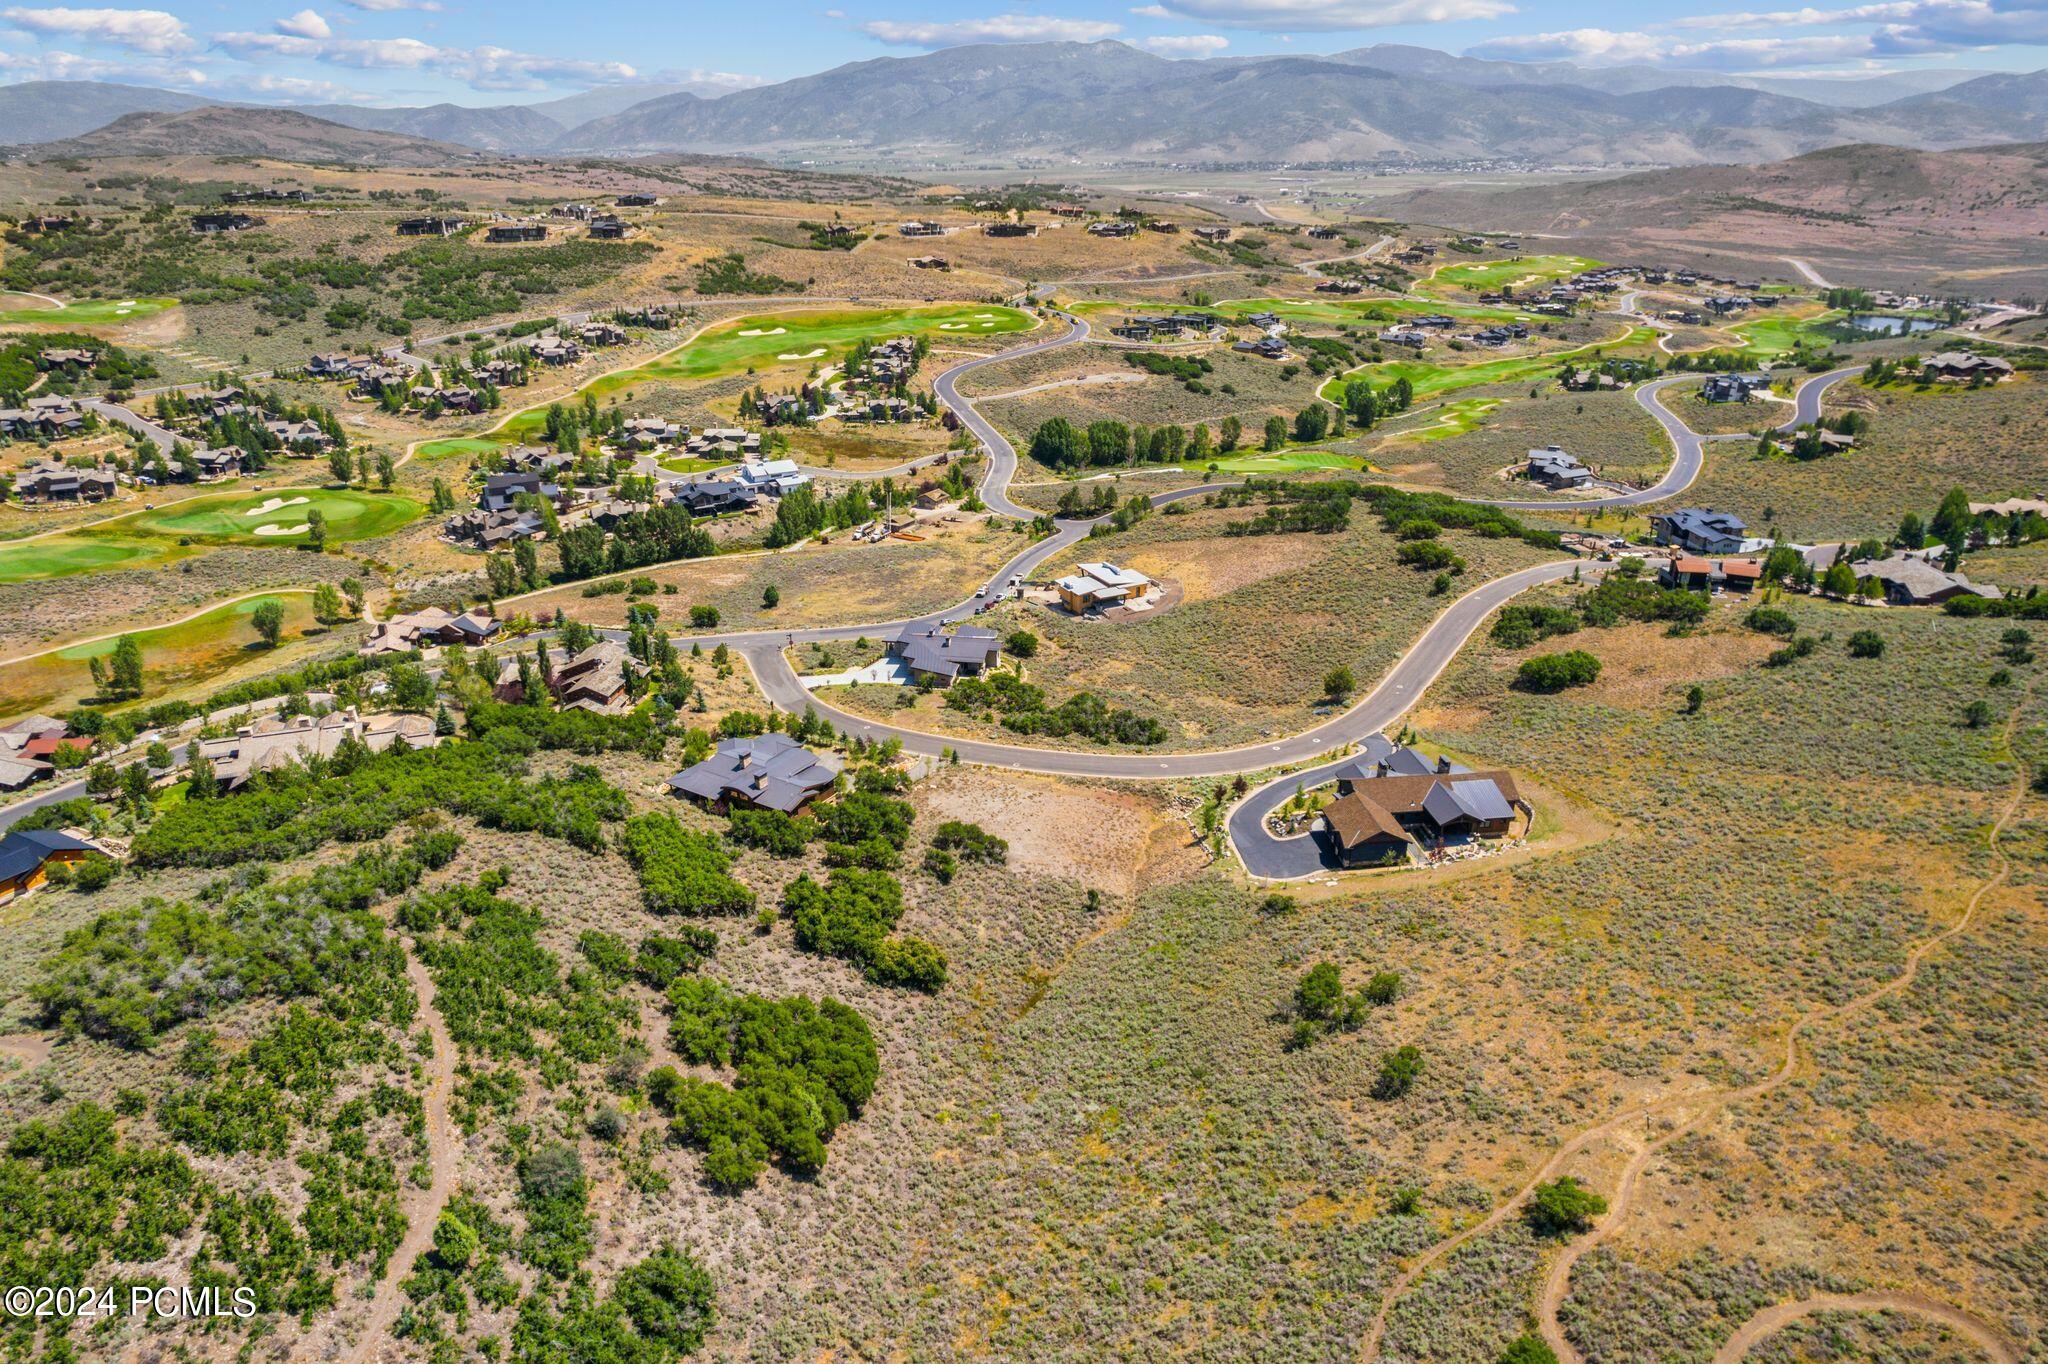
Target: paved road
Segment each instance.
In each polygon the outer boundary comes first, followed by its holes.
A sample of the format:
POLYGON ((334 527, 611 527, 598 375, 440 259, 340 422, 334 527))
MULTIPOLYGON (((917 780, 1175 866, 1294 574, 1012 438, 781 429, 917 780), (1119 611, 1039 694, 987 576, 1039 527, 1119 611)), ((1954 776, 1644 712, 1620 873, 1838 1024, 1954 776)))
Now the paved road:
POLYGON ((933 381, 936 395, 982 443, 990 455, 990 465, 978 491, 983 501, 996 513, 1030 522, 1041 513, 1012 502, 1007 493, 1017 467, 1017 454, 1007 439, 972 404, 959 396, 956 386, 958 377, 991 364, 1005 363, 1087 340, 1090 333, 1089 323, 1075 315, 1055 313, 1069 324, 1064 333, 1033 344, 962 362, 940 373, 933 381))
MULTIPOLYGON (((127 407, 100 399, 87 399, 81 405, 104 419, 112 421, 155 443, 166 457, 182 437, 160 424, 147 419, 127 407)), ((204 450, 204 443, 195 443, 195 449, 204 450)))

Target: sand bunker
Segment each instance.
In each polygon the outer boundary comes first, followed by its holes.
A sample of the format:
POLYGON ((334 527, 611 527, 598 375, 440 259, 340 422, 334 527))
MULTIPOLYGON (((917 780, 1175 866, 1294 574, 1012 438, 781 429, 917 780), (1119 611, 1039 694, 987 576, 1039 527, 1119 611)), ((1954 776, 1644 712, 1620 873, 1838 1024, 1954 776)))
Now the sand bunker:
POLYGON ((802 353, 782 353, 777 357, 782 360, 805 360, 817 358, 828 353, 825 347, 819 347, 808 352, 802 353))
POLYGON ((309 500, 305 495, 288 499, 273 497, 268 499, 262 504, 243 513, 247 517, 260 517, 290 506, 305 504, 309 500))
POLYGON ((254 528, 253 533, 258 536, 292 536, 307 533, 311 528, 309 523, 301 523, 293 526, 267 525, 254 528))
POLYGON ((995 314, 983 313, 973 315, 977 320, 988 319, 994 318, 995 314))
POLYGON ((963 322, 961 323, 944 323, 939 325, 939 330, 950 331, 964 330, 968 329, 968 324, 963 322))
POLYGON ((744 337, 774 336, 787 333, 786 327, 778 327, 771 329, 752 328, 740 331, 738 335, 744 337))

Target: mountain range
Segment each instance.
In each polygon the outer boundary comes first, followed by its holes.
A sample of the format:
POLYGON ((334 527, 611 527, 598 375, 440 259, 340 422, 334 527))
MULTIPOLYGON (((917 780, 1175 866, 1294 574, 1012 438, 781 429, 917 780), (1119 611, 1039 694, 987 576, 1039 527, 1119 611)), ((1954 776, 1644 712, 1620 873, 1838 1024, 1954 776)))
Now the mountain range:
MULTIPOLYGON (((1205 163, 1485 159, 1614 166, 1770 161, 1830 146, 1867 142, 1933 150, 2048 137, 2048 74, 1899 73, 1854 80, 1789 77, 1733 78, 1652 68, 1490 61, 1388 43, 1329 55, 1169 60, 1117 42, 970 46, 852 63, 818 74, 730 93, 718 87, 617 85, 535 105, 372 108, 345 103, 296 110, 332 124, 502 154, 628 155, 691 151, 856 157, 906 163, 963 156, 1022 159, 1048 156, 1205 163)), ((121 136, 99 126, 116 114, 186 111, 206 102, 182 93, 86 83, 40 82, 0 87, 0 123, 18 143, 46 143, 100 129, 99 146, 117 146, 121 136)))

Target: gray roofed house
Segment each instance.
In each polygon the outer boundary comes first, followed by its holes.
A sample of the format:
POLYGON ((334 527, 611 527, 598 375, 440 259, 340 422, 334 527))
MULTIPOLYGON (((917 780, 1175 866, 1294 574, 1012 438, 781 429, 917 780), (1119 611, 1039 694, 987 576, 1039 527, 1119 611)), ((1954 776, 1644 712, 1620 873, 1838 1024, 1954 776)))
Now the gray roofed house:
POLYGON ((631 709, 631 699, 627 692, 625 672, 631 658, 625 647, 609 639, 599 639, 596 643, 554 665, 547 680, 559 706, 618 715, 631 709))
POLYGON ((1683 508, 1654 516, 1650 520, 1658 543, 1679 546, 1700 555, 1722 555, 1743 552, 1749 545, 1746 523, 1732 514, 1696 508, 1683 508))
POLYGON ((1893 554, 1883 559, 1856 563, 1851 566, 1858 579, 1874 578, 1882 585, 1887 602, 1895 606, 1934 605, 1962 595, 1973 595, 1994 599, 2001 596, 1997 589, 1973 583, 1961 574, 1947 572, 1922 558, 1903 554, 1893 554))
POLYGON ((832 788, 842 767, 836 755, 817 753, 786 735, 772 733, 750 738, 727 738, 718 744, 709 758, 666 779, 670 790, 721 809, 737 806, 793 813, 832 788))
POLYGON ((900 658, 914 679, 921 682, 928 679, 946 686, 961 676, 975 676, 995 665, 1000 651, 1000 636, 988 627, 968 625, 948 635, 935 626, 914 627, 888 644, 888 654, 900 658))
POLYGON ((1542 449, 1530 449, 1525 470, 1526 477, 1552 488, 1580 488, 1591 482, 1593 473, 1574 456, 1554 444, 1542 449))

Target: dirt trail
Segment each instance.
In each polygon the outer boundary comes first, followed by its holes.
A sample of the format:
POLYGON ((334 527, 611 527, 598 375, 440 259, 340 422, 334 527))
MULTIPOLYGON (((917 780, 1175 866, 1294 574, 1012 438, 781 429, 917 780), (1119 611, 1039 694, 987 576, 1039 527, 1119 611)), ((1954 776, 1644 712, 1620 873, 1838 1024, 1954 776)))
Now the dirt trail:
POLYGON ((384 1357, 384 1350, 391 1345, 390 1332, 403 1300, 400 1286, 419 1256, 429 1249, 440 1214, 454 1188, 459 1151, 450 1123, 449 1108, 456 1051, 437 1006, 432 976, 415 955, 408 954, 407 978, 421 1002, 421 1012, 432 1042, 433 1058, 428 1062, 424 1103, 431 1176, 430 1185, 407 1196, 407 1233, 392 1258, 365 1315, 358 1338, 345 1357, 353 1364, 369 1364, 384 1357))
MULTIPOLYGON (((1576 1262, 1618 1228, 1632 1208, 1640 1179, 1653 1159, 1673 1142, 1729 1108, 1777 1090, 1796 1074, 1801 1038, 1816 1026, 1858 1014, 1912 986, 1924 958, 1969 929, 1985 897, 2009 878, 2011 865, 1999 842, 2027 796, 2027 778, 2023 769, 2015 779, 2013 792, 1985 835, 1996 869, 1972 894, 1954 923, 1912 948, 1899 973, 1863 994, 1837 1005, 1818 1007, 1799 1017, 1788 1030, 1777 1065, 1764 1079, 1728 1090, 1676 1094, 1635 1107, 1571 1137, 1526 1183, 1479 1223, 1435 1245, 1390 1284, 1370 1325, 1359 1358, 1377 1361, 1387 1319, 1395 1302, 1427 1271, 1461 1246, 1496 1227, 1521 1207, 1537 1185, 1556 1178, 1570 1158, 1594 1144, 1611 1138, 1633 1149, 1606 1214, 1587 1232, 1567 1245, 1552 1265, 1536 1313, 1542 1335, 1562 1364, 1583 1364, 1583 1358, 1566 1337, 1557 1317, 1576 1262), (1633 1129, 1659 1116, 1676 1119, 1654 1138, 1633 1129)), ((1902 1309, 1936 1315, 1985 1346, 2001 1364, 2019 1357, 1995 1327, 1955 1307, 1912 1293, 1872 1293, 1861 1297, 1896 1301, 1902 1309)), ((1742 1355, 1728 1353, 1739 1341, 1753 1343, 1809 1311, 1827 1310, 1825 1306, 1792 1303, 1769 1309, 1750 1320, 1716 1358, 1716 1364, 1728 1364, 1742 1355)), ((2010 711, 2003 730, 2006 744, 2034 691, 2030 684, 2010 711)))
POLYGON ((1713 1364, 1737 1364, 1759 1343, 1795 1321, 1821 1312, 1872 1311, 1900 1312, 1923 1317, 1957 1332, 1978 1346, 1997 1364, 2019 1364, 2019 1354, 2008 1341, 1976 1318, 1945 1303, 1916 1293, 1871 1292, 1851 1295, 1819 1294, 1807 1299, 1778 1304, 1754 1316, 1715 1354, 1713 1364))

